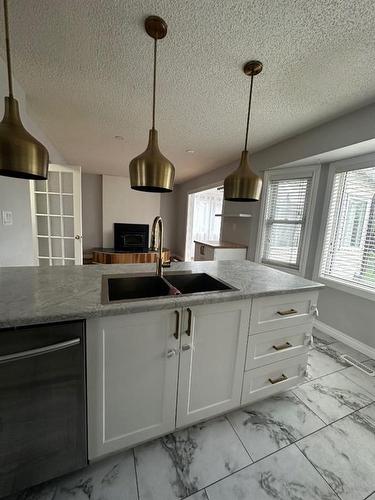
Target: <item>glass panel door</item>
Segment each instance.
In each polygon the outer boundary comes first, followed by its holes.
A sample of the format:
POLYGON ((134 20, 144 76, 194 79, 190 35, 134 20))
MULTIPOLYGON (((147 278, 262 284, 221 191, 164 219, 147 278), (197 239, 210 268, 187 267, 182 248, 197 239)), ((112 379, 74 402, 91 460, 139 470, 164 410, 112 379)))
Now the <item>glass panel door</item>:
POLYGON ((37 263, 41 266, 82 264, 81 207, 81 172, 79 167, 66 167, 50 164, 48 180, 44 181, 34 181, 34 230, 36 241, 36 249, 37 263))

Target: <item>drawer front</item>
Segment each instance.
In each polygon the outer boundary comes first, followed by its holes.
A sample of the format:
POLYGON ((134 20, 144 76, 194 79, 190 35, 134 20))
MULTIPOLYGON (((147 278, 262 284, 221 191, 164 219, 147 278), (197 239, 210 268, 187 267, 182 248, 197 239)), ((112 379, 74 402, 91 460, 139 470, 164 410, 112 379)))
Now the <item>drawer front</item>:
POLYGON ((281 391, 289 389, 307 380, 304 376, 307 365, 307 354, 285 360, 245 372, 242 394, 241 404, 249 403, 259 399, 265 398, 281 391))
POLYGON ((318 292, 304 292, 306 293, 285 294, 283 295, 255 298, 253 302, 250 324, 250 335, 262 332, 301 324, 312 321, 313 317, 313 313, 317 304, 318 292))
POLYGON ((312 322, 304 323, 304 324, 257 334, 249 337, 247 352, 246 366, 246 370, 257 368, 266 365, 283 360, 287 358, 307 353, 310 342, 312 329, 312 322))

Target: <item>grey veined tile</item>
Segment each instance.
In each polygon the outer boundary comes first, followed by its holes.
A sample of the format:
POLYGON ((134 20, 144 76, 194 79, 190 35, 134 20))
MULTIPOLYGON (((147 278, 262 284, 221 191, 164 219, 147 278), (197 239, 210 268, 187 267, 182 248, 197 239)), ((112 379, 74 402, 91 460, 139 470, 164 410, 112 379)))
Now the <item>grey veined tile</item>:
POLYGON ((188 497, 184 500, 209 500, 207 494, 205 490, 203 490, 201 491, 196 493, 191 496, 188 497))
POLYGON ((297 445, 336 492, 342 500, 352 500, 363 499, 374 492, 375 488, 375 403, 363 409, 352 414, 337 422, 300 441, 297 445))
POLYGON ((367 405, 373 401, 375 397, 340 373, 334 373, 302 385, 293 391, 296 395, 326 423, 330 423, 351 413, 367 405))
POLYGON ((336 342, 336 339, 315 328, 313 328, 312 333, 313 337, 313 341, 315 346, 320 345, 327 345, 336 342))
POLYGON ((336 342, 331 344, 323 346, 316 346, 316 349, 328 355, 344 366, 351 366, 346 361, 342 359, 341 355, 346 354, 350 355, 358 361, 365 361, 369 359, 366 355, 350 347, 343 343, 339 342, 336 342))
POLYGON ((343 362, 339 362, 333 357, 323 352, 317 348, 309 350, 308 357, 307 376, 308 380, 313 380, 315 379, 343 369, 349 365, 343 362))
POLYGON ((196 492, 214 482, 251 463, 249 456, 227 420, 223 417, 182 430, 136 448, 135 453, 140 500, 172 500, 183 498, 196 492))
POLYGON ((265 400, 255 403, 245 408, 227 415, 253 460, 257 460, 292 443, 301 438, 319 429, 325 425, 299 398, 289 391, 269 398, 265 400))
POLYGON ((292 445, 250 466, 207 488, 209 500, 333 500, 339 499, 311 464, 295 446, 292 445))
POLYGON ((56 481, 52 481, 47 483, 30 488, 19 493, 6 498, 5 500, 52 500, 56 491, 57 486, 56 481))
POLYGON ((340 372, 340 373, 349 379, 353 382, 357 384, 375 397, 375 377, 367 374, 356 367, 352 366, 340 372))
POLYGON ((133 453, 131 450, 120 454, 107 458, 71 475, 67 476, 59 481, 53 500, 138 500, 133 453))

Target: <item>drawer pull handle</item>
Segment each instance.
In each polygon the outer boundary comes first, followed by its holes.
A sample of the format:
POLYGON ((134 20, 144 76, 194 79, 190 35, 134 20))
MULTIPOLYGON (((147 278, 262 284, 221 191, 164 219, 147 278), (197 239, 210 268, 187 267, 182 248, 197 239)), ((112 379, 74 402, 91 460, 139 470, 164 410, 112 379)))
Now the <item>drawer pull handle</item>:
POLYGON ((185 332, 187 336, 191 336, 192 317, 192 312, 190 308, 187 308, 188 316, 188 323, 187 330, 185 332))
POLYGON ((283 343, 285 344, 275 345, 272 346, 274 350, 279 351, 291 348, 292 346, 293 345, 288 342, 283 343))
POLYGON ((180 317, 179 311, 174 311, 176 316, 176 320, 175 333, 174 331, 173 335, 177 341, 179 339, 180 317))
POLYGON ((291 309, 279 311, 277 311, 277 314, 281 316, 293 315, 298 313, 298 311, 292 308, 291 309))
POLYGON ((279 383, 288 379, 288 377, 284 374, 283 374, 278 378, 274 379, 270 378, 268 379, 271 384, 275 384, 279 383))

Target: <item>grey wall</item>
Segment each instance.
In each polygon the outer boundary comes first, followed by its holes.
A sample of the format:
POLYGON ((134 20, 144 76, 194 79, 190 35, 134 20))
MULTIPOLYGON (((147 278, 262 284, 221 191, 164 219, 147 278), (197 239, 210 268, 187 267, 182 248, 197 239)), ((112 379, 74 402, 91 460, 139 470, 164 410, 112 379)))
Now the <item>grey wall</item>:
POLYGON ((30 199, 29 182, 19 179, 15 179, 4 177, 0 177, 0 217, 2 210, 12 211, 13 215, 13 225, 4 226, 0 219, 0 266, 29 266, 34 264, 33 253, 33 240, 31 228, 31 220, 30 199))
MULTIPOLYGON (((31 220, 30 191, 30 181, 18 179, 14 179, 0 176, 0 266, 10 266, 33 265, 34 261, 33 242, 31 220), (9 226, 3 226, 1 218, 1 214, 3 210, 12 211, 13 215, 13 225, 9 226)), ((14 93, 19 102, 21 116, 24 126, 29 132, 46 146, 49 152, 51 163, 65 163, 63 158, 36 124, 32 121, 27 112, 27 102, 22 88, 14 81, 14 93)), ((2 96, 7 95, 7 82, 4 62, 0 59, 0 115, 2 116, 4 103, 2 96)))
POLYGON ((83 241, 83 251, 98 247, 103 247, 103 230, 102 207, 102 176, 95 174, 87 174, 83 173, 81 182, 82 190, 82 219, 83 241))
MULTIPOLYGON (((322 163, 316 208, 314 218, 306 272, 306 277, 311 278, 313 271, 328 173, 328 165, 323 162, 328 153, 337 151, 338 158, 346 155, 344 147, 348 152, 355 144, 357 153, 361 150, 361 143, 375 139, 374 117, 375 113, 375 105, 371 105, 346 115, 263 150, 252 155, 252 163, 258 172, 277 166, 301 162, 318 162, 322 163)), ((362 342, 375 348, 374 303, 352 294, 343 292, 327 286, 321 293, 319 301, 320 320, 338 330, 362 342)), ((204 189, 214 183, 220 183, 237 166, 238 161, 210 172, 177 186, 176 191, 176 209, 178 216, 175 226, 177 238, 176 243, 177 252, 183 255, 185 244, 188 193, 195 190, 204 189)), ((253 261, 255 254, 255 248, 259 219, 259 203, 245 205, 229 203, 225 208, 226 212, 232 211, 252 213, 254 219, 249 223, 225 223, 222 230, 222 237, 231 241, 248 242, 249 248, 248 258, 253 261)), ((363 153, 369 152, 368 145, 363 144, 363 153)))
POLYGON ((176 229, 177 229, 177 223, 179 219, 178 210, 178 190, 175 189, 172 193, 165 193, 161 194, 160 201, 160 214, 163 219, 164 225, 164 246, 170 249, 172 254, 178 254, 177 249, 178 246, 177 241, 178 241, 176 229))

